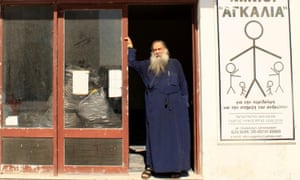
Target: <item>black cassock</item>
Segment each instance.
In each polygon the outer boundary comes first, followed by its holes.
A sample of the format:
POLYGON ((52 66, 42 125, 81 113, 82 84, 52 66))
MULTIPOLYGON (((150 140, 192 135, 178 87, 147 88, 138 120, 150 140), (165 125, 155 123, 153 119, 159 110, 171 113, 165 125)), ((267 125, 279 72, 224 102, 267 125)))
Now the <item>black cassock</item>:
POLYGON ((146 164, 152 168, 154 172, 160 173, 169 172, 177 172, 189 170, 191 165, 190 158, 191 145, 190 144, 190 126, 188 110, 188 90, 186 80, 180 62, 176 59, 170 59, 164 72, 157 76, 148 70, 150 60, 136 61, 136 49, 128 49, 128 65, 137 71, 141 77, 146 88, 145 94, 146 112, 146 164))

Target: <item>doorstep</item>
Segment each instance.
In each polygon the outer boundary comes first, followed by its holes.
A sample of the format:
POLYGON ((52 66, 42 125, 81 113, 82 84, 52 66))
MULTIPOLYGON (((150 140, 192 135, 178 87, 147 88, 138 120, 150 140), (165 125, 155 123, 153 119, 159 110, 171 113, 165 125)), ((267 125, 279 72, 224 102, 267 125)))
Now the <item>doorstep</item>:
MULTIPOLYGON (((51 180, 141 180, 141 176, 140 178, 141 173, 133 172, 135 173, 121 174, 106 174, 94 175, 96 174, 90 175, 86 175, 88 174, 82 175, 62 175, 54 176, 38 174, 4 174, 0 175, 0 180, 51 180)), ((189 176, 180 178, 178 179, 187 180, 203 180, 202 176, 195 174, 191 172, 189 176)), ((155 180, 153 179, 159 180, 168 179, 170 178, 158 178, 152 177, 148 179, 151 180, 155 180)))
MULTIPOLYGON (((141 174, 144 169, 144 162, 145 146, 130 146, 129 161, 129 172, 125 174, 94 174, 96 173, 90 174, 59 174, 58 176, 54 176, 51 174, 25 173, 19 172, 21 173, 7 174, 0 174, 0 180, 141 180, 141 174)), ((202 176, 196 174, 191 170, 188 177, 183 177, 179 179, 186 180, 203 180, 202 176)), ((152 177, 148 179, 151 180, 163 180, 167 178, 156 178, 152 177)))

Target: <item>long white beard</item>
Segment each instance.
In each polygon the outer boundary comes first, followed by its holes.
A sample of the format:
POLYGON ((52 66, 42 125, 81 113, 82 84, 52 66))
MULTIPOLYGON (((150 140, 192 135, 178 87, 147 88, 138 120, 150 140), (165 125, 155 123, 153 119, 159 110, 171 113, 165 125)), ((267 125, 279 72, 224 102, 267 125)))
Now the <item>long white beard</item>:
POLYGON ((169 60, 169 54, 167 49, 162 55, 161 57, 156 57, 153 52, 151 53, 150 60, 149 70, 153 72, 156 76, 165 71, 165 68, 169 60))

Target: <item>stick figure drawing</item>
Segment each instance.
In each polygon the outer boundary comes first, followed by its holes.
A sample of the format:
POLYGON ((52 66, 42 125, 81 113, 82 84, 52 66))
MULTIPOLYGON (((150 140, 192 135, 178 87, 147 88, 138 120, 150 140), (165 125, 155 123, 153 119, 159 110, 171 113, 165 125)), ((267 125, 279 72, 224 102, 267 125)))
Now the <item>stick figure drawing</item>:
POLYGON ((233 82, 233 77, 240 77, 240 76, 235 74, 239 71, 233 63, 228 63, 226 66, 226 71, 229 73, 230 77, 230 86, 227 92, 228 95, 231 90, 235 95, 235 91, 233 87, 233 83, 232 80, 233 82))
POLYGON ((264 95, 262 96, 266 96, 266 94, 263 89, 258 79, 257 78, 257 59, 258 61, 257 54, 257 50, 259 50, 276 58, 281 59, 281 57, 271 52, 256 45, 256 40, 258 40, 263 34, 264 29, 261 23, 255 20, 250 20, 245 26, 244 31, 246 36, 251 40, 252 40, 252 46, 243 51, 232 58, 231 57, 230 61, 234 61, 241 56, 249 51, 253 50, 252 51, 252 58, 253 75, 251 83, 247 92, 245 95, 246 99, 247 98, 254 84, 256 84, 259 88, 260 92, 264 95))
POLYGON ((284 64, 283 63, 278 61, 279 62, 275 62, 273 68, 270 69, 276 74, 270 74, 270 76, 277 76, 278 80, 278 84, 276 89, 275 92, 276 92, 280 89, 282 93, 284 92, 282 87, 281 86, 281 72, 282 72, 284 68, 284 64))

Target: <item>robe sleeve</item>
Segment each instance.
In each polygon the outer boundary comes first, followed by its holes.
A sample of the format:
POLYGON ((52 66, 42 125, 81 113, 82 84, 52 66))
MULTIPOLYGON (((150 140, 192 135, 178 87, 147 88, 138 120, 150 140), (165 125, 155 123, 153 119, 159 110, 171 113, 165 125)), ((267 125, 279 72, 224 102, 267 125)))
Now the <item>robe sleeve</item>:
POLYGON ((128 51, 128 66, 134 69, 140 76, 144 83, 145 84, 147 84, 147 74, 148 70, 149 60, 144 60, 140 61, 136 60, 136 49, 132 48, 129 48, 128 51))
POLYGON ((137 61, 136 58, 136 49, 132 48, 129 48, 128 51, 128 63, 129 67, 133 68, 135 70, 140 74, 141 74, 143 70, 144 64, 142 61, 137 61))
POLYGON ((188 97, 189 99, 188 95, 189 97, 188 92, 188 88, 186 79, 183 71, 181 63, 177 60, 177 67, 179 80, 179 84, 181 92, 182 95, 186 102, 187 106, 189 106, 189 102, 188 97))

